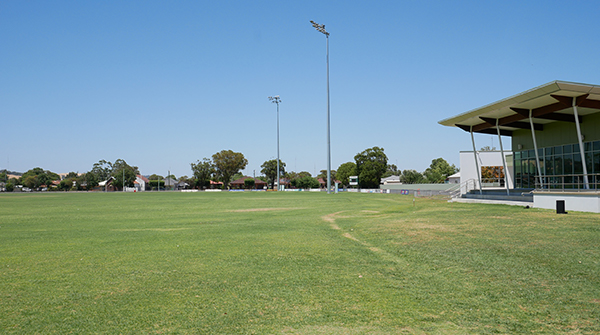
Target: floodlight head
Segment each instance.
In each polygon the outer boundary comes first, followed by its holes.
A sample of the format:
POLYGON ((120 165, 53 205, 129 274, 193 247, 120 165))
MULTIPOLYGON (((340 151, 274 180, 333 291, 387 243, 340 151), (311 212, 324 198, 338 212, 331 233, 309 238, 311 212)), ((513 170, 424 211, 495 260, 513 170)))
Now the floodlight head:
POLYGON ((319 24, 311 20, 312 21, 310 21, 315 29, 320 32, 326 35, 327 36, 329 36, 329 34, 325 29, 325 25, 323 24, 319 24))
POLYGON ((277 104, 282 101, 281 100, 279 96, 280 95, 275 96, 271 96, 267 97, 273 102, 271 103, 277 103, 277 104))

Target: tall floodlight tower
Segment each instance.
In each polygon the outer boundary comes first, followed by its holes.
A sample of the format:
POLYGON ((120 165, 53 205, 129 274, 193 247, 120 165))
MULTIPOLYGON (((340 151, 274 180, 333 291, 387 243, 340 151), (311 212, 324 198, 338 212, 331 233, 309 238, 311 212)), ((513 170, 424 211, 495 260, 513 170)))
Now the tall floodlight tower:
POLYGON ((279 95, 271 97, 272 96, 268 97, 271 102, 277 104, 277 171, 277 189, 279 192, 280 188, 280 169, 279 142, 279 104, 281 101, 279 95))
POLYGON ((311 20, 312 26, 318 31, 322 33, 326 36, 326 60, 327 82, 327 193, 330 194, 331 192, 331 161, 330 138, 330 104, 329 81, 329 43, 328 39, 330 34, 325 30, 325 25, 319 24, 311 20))

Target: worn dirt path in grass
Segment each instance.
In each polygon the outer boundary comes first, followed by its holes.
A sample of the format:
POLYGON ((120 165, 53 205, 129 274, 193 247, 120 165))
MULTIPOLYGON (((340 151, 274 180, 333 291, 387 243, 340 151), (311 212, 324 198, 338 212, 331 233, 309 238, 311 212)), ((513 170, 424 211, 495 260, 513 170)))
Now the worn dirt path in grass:
MULTIPOLYGON (((377 247, 373 246, 366 242, 360 240, 350 233, 348 232, 343 232, 342 235, 344 237, 350 239, 359 243, 370 250, 381 255, 383 257, 396 262, 402 261, 398 258, 377 247)), ((338 212, 332 213, 321 217, 325 222, 329 223, 332 229, 341 231, 342 230, 335 222, 337 218, 349 218, 352 216, 343 216, 339 215, 344 211, 340 211, 338 212)), ((377 211, 368 211, 366 210, 362 212, 369 213, 380 213, 377 211)))

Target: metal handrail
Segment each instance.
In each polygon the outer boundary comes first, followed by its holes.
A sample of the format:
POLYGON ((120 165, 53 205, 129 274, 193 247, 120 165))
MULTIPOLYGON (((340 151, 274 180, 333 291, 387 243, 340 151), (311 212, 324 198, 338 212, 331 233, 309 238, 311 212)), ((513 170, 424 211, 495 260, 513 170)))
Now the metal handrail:
POLYGON ((465 194, 474 189, 476 189, 477 181, 476 179, 472 178, 458 184, 456 184, 446 190, 452 199, 453 198, 457 198, 461 195, 463 186, 466 190, 465 194))
POLYGON ((600 174, 565 174, 561 175, 547 175, 543 176, 535 175, 535 191, 540 191, 553 192, 560 191, 567 192, 589 192, 591 191, 596 192, 600 190, 600 174), (589 188, 585 188, 584 177, 587 176, 589 181, 588 184, 589 188))

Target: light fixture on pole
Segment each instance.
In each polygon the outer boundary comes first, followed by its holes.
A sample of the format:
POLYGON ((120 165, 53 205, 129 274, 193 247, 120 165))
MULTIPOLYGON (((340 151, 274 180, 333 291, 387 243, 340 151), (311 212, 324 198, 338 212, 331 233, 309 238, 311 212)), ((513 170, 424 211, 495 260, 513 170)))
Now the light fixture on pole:
POLYGON ((279 146, 279 104, 281 100, 278 94, 277 96, 269 97, 268 98, 272 103, 276 103, 277 105, 277 171, 277 189, 279 192, 280 188, 280 167, 279 146))
POLYGON ((331 167, 330 132, 330 104, 329 81, 329 41, 328 43, 329 33, 325 29, 325 25, 319 24, 311 20, 312 26, 318 31, 322 33, 326 36, 326 53, 327 75, 327 193, 330 194, 331 192, 331 167))

